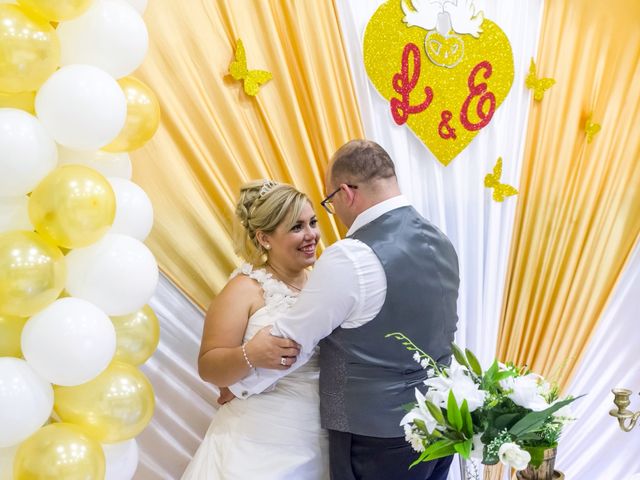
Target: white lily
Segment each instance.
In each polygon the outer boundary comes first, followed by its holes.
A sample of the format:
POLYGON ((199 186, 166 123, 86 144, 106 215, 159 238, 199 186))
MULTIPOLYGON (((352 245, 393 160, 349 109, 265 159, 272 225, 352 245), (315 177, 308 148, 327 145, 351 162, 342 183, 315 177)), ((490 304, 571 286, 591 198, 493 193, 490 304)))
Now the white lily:
POLYGON ((501 388, 511 392, 507 396, 517 405, 536 411, 541 411, 549 407, 549 405, 544 397, 545 386, 540 384, 540 376, 533 374, 530 374, 518 377, 510 377, 500 381, 501 388))
POLYGON ((415 390, 415 394, 417 405, 403 417, 399 425, 404 427, 404 426, 415 421, 416 419, 420 420, 424 423, 428 433, 432 433, 438 424, 427 408, 424 395, 416 388, 415 390))
POLYGON ((460 407, 465 399, 471 413, 483 405, 487 392, 481 389, 467 373, 466 369, 459 365, 454 363, 448 370, 448 377, 439 376, 425 380, 424 384, 428 386, 427 398, 440 407, 446 408, 448 399, 449 391, 453 391, 455 397, 459 407, 460 407))

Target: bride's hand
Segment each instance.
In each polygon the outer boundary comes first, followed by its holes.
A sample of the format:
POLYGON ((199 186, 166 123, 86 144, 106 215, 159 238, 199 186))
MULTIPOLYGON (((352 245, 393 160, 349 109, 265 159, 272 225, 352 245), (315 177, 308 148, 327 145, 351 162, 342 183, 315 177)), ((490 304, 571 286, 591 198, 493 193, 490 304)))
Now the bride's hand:
POLYGON ((220 390, 220 394, 218 400, 217 398, 217 402, 219 405, 223 405, 236 398, 236 396, 231 392, 229 388, 225 387, 221 387, 220 390))
POLYGON ((295 362, 301 346, 292 340, 271 335, 271 326, 266 326, 260 330, 249 340, 245 346, 245 350, 250 361, 254 367, 283 370, 287 369, 295 362))

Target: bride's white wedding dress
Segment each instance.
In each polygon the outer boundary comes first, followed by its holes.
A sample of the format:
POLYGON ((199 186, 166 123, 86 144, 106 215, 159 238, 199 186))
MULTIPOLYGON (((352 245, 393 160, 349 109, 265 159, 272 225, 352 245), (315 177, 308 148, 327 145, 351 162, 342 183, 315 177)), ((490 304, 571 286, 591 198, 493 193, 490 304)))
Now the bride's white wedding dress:
MULTIPOLYGON (((203 441, 183 475, 182 480, 324 480, 329 478, 328 467, 328 436, 320 427, 318 380, 319 370, 316 352, 305 365, 278 381, 273 390, 249 397, 245 400, 236 399, 220 407, 215 415, 203 441)), ((231 275, 244 274, 259 282, 264 291, 265 305, 250 317, 244 337, 245 342, 265 326, 272 324, 273 313, 289 307, 296 299, 296 295, 283 283, 275 279, 263 269, 254 269, 246 263, 231 275)))

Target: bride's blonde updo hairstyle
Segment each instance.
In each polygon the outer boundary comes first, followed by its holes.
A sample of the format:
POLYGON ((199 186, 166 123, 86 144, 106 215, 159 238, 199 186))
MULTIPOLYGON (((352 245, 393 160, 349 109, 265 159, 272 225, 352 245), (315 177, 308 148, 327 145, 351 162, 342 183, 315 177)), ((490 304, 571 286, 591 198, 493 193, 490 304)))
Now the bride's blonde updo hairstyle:
POLYGON ((241 187, 235 213, 240 222, 241 228, 236 228, 235 239, 236 253, 252 264, 262 263, 267 252, 255 237, 258 230, 270 235, 282 222, 290 229, 296 222, 305 203, 310 201, 307 196, 290 185, 276 182, 271 180, 257 180, 246 183, 241 187))

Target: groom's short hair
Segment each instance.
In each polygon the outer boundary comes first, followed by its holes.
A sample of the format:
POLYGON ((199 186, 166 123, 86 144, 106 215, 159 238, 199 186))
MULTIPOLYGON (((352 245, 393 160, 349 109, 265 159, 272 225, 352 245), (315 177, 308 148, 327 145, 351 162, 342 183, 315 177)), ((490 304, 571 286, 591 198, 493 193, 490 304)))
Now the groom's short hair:
POLYGON ((388 153, 378 144, 370 140, 356 139, 348 142, 338 149, 332 158, 333 162, 331 170, 331 179, 334 184, 343 183, 365 183, 372 180, 379 179, 385 179, 396 177, 394 164, 388 153))

